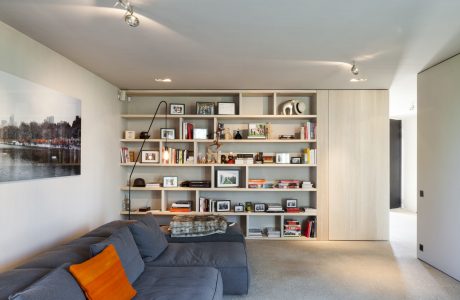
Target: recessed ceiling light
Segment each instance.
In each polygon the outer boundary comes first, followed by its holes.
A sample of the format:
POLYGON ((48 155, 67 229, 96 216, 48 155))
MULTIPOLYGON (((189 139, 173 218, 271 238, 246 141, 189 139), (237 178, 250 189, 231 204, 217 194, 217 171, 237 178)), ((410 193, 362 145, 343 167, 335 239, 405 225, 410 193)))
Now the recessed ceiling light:
POLYGON ((173 81, 169 78, 155 78, 155 82, 160 82, 169 83, 173 81))
POLYGON ((365 78, 352 78, 351 77, 350 82, 364 82, 368 80, 365 78))

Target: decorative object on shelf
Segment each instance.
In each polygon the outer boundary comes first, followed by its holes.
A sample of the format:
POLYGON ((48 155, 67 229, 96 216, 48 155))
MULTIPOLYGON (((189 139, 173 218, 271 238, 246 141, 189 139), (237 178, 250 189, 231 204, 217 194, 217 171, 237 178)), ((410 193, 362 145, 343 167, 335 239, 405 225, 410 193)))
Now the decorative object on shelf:
POLYGON ((133 151, 129 151, 129 162, 134 162, 135 160, 135 152, 133 151))
POLYGON ((266 139, 273 139, 272 133, 273 133, 272 129, 272 125, 269 121, 265 126, 265 131, 266 139))
POLYGON ((290 162, 290 154, 288 153, 276 153, 276 163, 279 164, 289 164, 290 162))
POLYGON ((226 138, 225 137, 224 132, 225 128, 224 127, 224 123, 219 122, 217 125, 216 135, 217 134, 219 134, 219 138, 222 139, 226 138))
POLYGON ((233 138, 232 134, 231 133, 229 128, 225 128, 224 139, 227 140, 232 140, 233 138))
POLYGON ((125 137, 125 139, 135 139, 135 131, 130 131, 126 130, 124 135, 125 137))
POLYGON ((149 139, 150 137, 151 136, 147 133, 149 132, 143 131, 140 133, 140 139, 149 139))
POLYGON ((282 108, 281 110, 283 115, 293 115, 294 113, 298 115, 302 114, 305 110, 306 108, 305 103, 301 102, 297 100, 289 100, 284 103, 283 102, 282 108))
POLYGON ((175 129, 171 128, 161 128, 160 131, 160 138, 162 139, 166 139, 166 140, 170 139, 171 140, 175 139, 175 129))
MULTIPOLYGON (((159 109, 162 104, 166 105, 165 106, 165 111, 167 112, 168 105, 166 101, 160 101, 160 102, 157 107, 149 125, 148 130, 144 132, 140 132, 142 136, 143 134, 147 137, 140 137, 144 139, 143 140, 143 141, 137 155, 132 168, 129 176, 128 183, 132 182, 131 181, 132 176, 135 169, 139 160, 139 157, 142 153, 142 151, 146 141, 149 137, 149 133, 156 117, 159 109)), ((131 184, 128 184, 128 196, 129 202, 128 219, 131 219, 131 184)), ((163 152, 164 159, 169 159, 169 154, 168 150, 163 152)), ((167 127, 168 114, 166 112, 165 117, 165 127, 167 127)), ((144 187, 145 185, 145 180, 144 182, 144 187)))
POLYGON ((233 152, 230 152, 227 158, 227 164, 235 164, 235 155, 234 157, 233 152))
POLYGON ((144 163, 159 163, 160 159, 160 155, 159 151, 142 150, 142 155, 141 162, 144 163))
POLYGON ((221 157, 221 162, 222 164, 226 164, 227 163, 227 159, 226 155, 222 154, 221 157))
POLYGON ((208 129, 204 128, 194 128, 193 131, 193 138, 197 140, 206 140, 208 135, 208 129))
POLYGON ((206 156, 201 153, 198 153, 197 158, 199 164, 205 164, 206 162, 206 156))
POLYGON ((138 208, 138 211, 141 212, 146 212, 151 210, 151 207, 149 206, 144 206, 146 207, 142 207, 138 208))
POLYGON ((290 159, 290 163, 293 164, 301 164, 302 158, 300 157, 291 157, 290 159))
POLYGON ((245 202, 245 208, 246 212, 251 212, 253 211, 252 202, 245 202))
POLYGON ((170 112, 169 110, 170 115, 184 115, 185 113, 185 104, 183 104, 171 103, 170 106, 170 112))
POLYGON ((235 187, 239 187, 239 184, 240 170, 236 169, 219 169, 221 170, 216 170, 216 186, 219 188, 235 187))
POLYGON ((186 184, 181 184, 181 186, 185 186, 195 188, 210 188, 211 186, 211 182, 207 180, 189 180, 191 181, 186 181, 186 184))
POLYGON ((145 187, 146 185, 145 180, 142 178, 136 178, 133 183, 133 187, 145 187))
POLYGON ((285 207, 288 208, 297 208, 297 199, 285 199, 285 207))
POLYGON ((248 124, 248 139, 264 139, 266 138, 265 129, 265 124, 261 123, 252 123, 248 124))
POLYGON ((263 152, 258 152, 256 155, 255 159, 255 163, 258 164, 263 164, 263 152))
POLYGON ((233 102, 218 102, 217 104, 218 114, 221 115, 235 115, 235 103, 233 102))
POLYGON ((231 203, 231 201, 229 200, 217 200, 216 203, 216 211, 219 212, 226 212, 230 211, 231 203))
POLYGON ((197 102, 196 105, 196 114, 199 115, 214 115, 214 110, 215 104, 212 102, 197 102))
POLYGON ((266 203, 255 203, 254 206, 254 212, 265 212, 266 207, 265 204, 266 203))
POLYGON ((238 129, 235 134, 234 139, 242 139, 242 136, 239 129, 238 129))
POLYGON ((242 203, 238 203, 240 204, 234 206, 234 211, 237 212, 244 212, 244 205, 242 203))
POLYGON ((176 176, 164 176, 163 179, 163 187, 166 188, 171 188, 178 187, 178 177, 176 176))
POLYGON ((271 164, 275 163, 275 155, 272 153, 263 153, 263 163, 266 164, 271 164))
POLYGON ((295 139, 295 136, 293 135, 279 135, 279 139, 295 139))

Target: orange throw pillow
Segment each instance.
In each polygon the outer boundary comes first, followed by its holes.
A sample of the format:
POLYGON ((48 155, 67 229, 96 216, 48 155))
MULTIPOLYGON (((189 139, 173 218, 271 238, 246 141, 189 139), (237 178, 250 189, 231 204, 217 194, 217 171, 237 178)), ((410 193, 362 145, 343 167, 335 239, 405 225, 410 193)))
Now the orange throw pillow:
POLYGON ((87 298, 91 300, 121 300, 132 299, 137 293, 131 285, 123 268, 119 257, 114 246, 110 243, 102 252, 90 259, 80 264, 71 265, 69 269, 71 273, 75 278, 85 293, 87 298))

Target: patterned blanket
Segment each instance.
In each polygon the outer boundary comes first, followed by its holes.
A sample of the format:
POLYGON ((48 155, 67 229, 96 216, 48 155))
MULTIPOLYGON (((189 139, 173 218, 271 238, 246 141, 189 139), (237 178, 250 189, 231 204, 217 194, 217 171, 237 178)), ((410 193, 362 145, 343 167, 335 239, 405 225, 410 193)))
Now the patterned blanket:
POLYGON ((211 235, 211 234, 220 233, 222 234, 226 232, 227 226, 227 222, 224 216, 217 215, 178 215, 174 216, 170 223, 171 237, 193 237, 211 235))

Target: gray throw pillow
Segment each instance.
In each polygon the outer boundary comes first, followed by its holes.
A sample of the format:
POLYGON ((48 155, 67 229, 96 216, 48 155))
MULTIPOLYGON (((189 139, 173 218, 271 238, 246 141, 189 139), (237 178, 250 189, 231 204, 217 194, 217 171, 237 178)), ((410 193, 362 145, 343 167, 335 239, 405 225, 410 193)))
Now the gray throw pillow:
POLYGON ((8 297, 9 300, 39 300, 43 299, 52 300, 60 300, 64 299, 69 300, 85 300, 86 298, 83 292, 77 282, 67 269, 70 264, 67 263, 55 269, 40 279, 24 290, 8 297))
POLYGON ((164 234, 156 221, 154 216, 147 216, 139 220, 140 221, 136 223, 130 224, 129 227, 138 247, 142 257, 146 263, 154 260, 168 247, 168 243, 164 234))
POLYGON ((145 265, 140 255, 139 251, 131 233, 128 227, 123 227, 114 232, 110 237, 103 241, 96 244, 91 245, 90 248, 91 255, 94 256, 98 254, 105 249, 108 245, 113 244, 121 261, 122 265, 129 280, 131 284, 143 273, 145 265))

